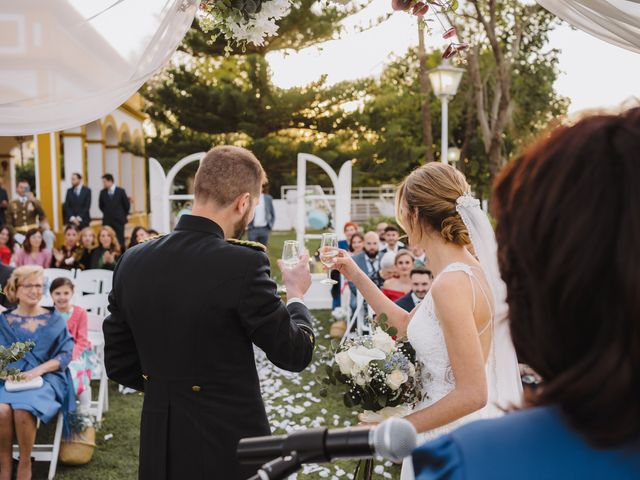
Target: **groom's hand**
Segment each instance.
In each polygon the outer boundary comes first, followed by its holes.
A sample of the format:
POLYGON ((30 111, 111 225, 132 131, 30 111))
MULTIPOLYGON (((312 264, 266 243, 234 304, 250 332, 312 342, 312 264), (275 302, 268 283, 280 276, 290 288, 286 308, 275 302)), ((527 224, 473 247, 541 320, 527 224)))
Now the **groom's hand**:
POLYGON ((287 290, 287 296, 289 299, 294 298, 298 298, 303 299, 305 293, 307 292, 311 285, 311 276, 309 268, 309 258, 308 254, 305 254, 300 257, 298 264, 292 268, 286 268, 282 260, 278 260, 278 265, 282 273, 282 278, 287 290))

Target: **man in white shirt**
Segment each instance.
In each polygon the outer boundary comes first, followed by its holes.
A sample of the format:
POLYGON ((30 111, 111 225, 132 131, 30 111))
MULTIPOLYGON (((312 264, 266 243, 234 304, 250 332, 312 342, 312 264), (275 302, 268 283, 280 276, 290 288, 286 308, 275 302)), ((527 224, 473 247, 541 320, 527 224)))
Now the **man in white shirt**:
POLYGON ((90 220, 91 194, 91 190, 82 184, 82 175, 76 172, 71 175, 71 187, 67 191, 65 201, 63 205, 63 216, 65 224, 70 223, 74 224, 81 229, 89 226, 90 220))
POLYGON ((248 240, 258 242, 266 246, 268 245, 269 236, 275 221, 275 213, 272 196, 266 193, 267 189, 267 185, 264 185, 259 200, 259 202, 255 210, 255 215, 252 221, 248 226, 248 240))
POLYGON ((384 249, 382 249, 383 253, 390 252, 397 254, 399 250, 405 248, 404 242, 399 241, 400 233, 398 228, 394 225, 388 225, 385 229, 384 237, 386 245, 384 249))

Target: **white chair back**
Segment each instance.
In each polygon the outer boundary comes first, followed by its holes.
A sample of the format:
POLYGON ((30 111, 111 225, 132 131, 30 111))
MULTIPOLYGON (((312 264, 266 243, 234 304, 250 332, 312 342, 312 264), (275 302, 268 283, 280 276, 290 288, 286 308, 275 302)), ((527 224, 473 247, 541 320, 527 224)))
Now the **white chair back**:
POLYGON ((102 326, 105 317, 101 315, 95 314, 97 313, 88 312, 88 331, 93 332, 98 332, 102 333, 102 326))
POLYGON ((108 298, 108 294, 98 293, 96 294, 91 294, 79 296, 75 304, 83 308, 89 312, 99 315, 104 316, 107 314, 108 298))
POLYGON ((98 269, 87 270, 79 271, 76 276, 77 291, 84 293, 88 293, 99 294, 97 293, 107 294, 111 291, 113 280, 113 272, 108 270, 98 269))

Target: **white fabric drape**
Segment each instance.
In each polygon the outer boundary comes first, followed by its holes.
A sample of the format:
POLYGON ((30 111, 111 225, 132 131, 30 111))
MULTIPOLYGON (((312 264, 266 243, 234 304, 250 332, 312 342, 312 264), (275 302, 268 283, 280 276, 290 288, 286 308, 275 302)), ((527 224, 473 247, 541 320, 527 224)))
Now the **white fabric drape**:
MULTIPOLYGON (((640 0, 537 0, 543 7, 574 26, 610 43, 635 52, 640 53, 640 0)), ((590 52, 585 52, 586 59, 590 52)))
POLYGON ((60 130, 85 124, 103 116, 114 110, 141 87, 150 76, 167 63, 192 23, 200 0, 0 0, 0 136, 25 135, 60 130))

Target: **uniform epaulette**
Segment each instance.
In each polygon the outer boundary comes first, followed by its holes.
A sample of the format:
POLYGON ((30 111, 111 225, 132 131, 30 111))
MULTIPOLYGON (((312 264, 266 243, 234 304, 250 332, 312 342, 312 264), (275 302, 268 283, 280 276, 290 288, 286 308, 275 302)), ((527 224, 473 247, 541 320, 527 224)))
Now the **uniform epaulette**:
POLYGON ((151 241, 152 240, 153 240, 161 238, 166 235, 162 235, 158 234, 159 235, 154 235, 144 239, 143 240, 138 243, 141 244, 151 241))
POLYGON ((234 245, 242 246, 254 249, 259 251, 266 252, 266 247, 262 244, 257 242, 245 240, 241 240, 230 238, 226 240, 227 242, 234 245))

